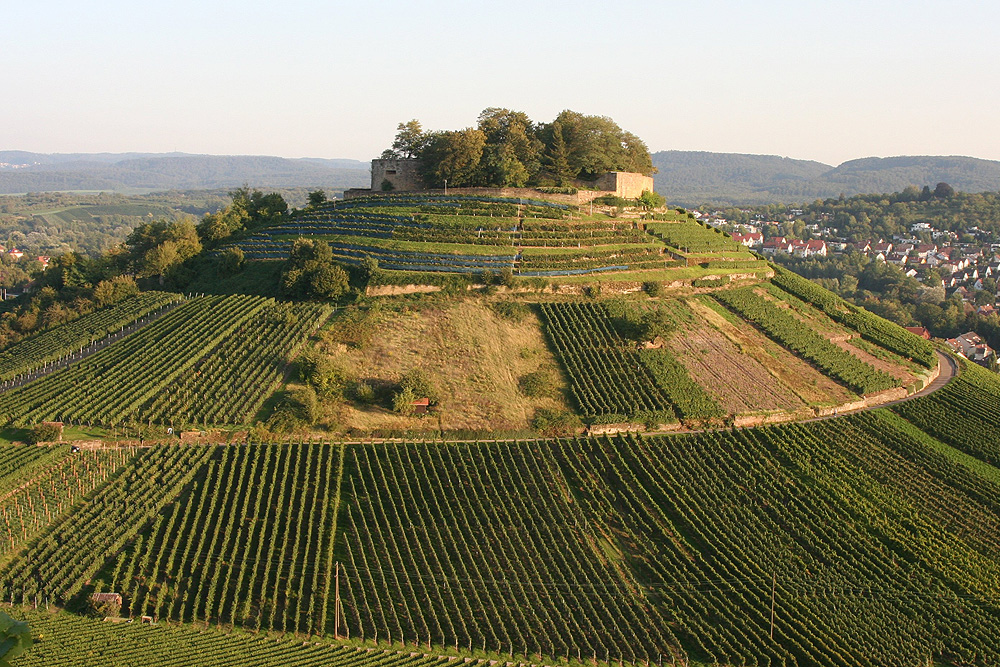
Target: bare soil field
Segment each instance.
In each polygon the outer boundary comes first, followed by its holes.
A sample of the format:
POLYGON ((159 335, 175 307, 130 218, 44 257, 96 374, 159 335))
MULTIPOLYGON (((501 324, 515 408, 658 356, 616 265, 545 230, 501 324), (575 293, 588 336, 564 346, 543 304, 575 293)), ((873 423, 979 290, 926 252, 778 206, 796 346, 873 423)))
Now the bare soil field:
POLYGON ((692 312, 691 323, 681 326, 671 338, 668 344, 670 348, 687 369, 690 376, 710 393, 727 413, 734 414, 763 411, 794 410, 805 406, 804 401, 789 388, 770 374, 765 366, 752 356, 741 352, 734 342, 708 321, 703 314, 692 312))
POLYGON ((849 391, 821 373, 810 365, 762 334, 751 325, 736 318, 713 300, 702 297, 686 300, 690 309, 730 341, 739 353, 755 361, 767 371, 769 378, 757 387, 757 392, 772 392, 782 396, 786 388, 804 404, 810 406, 821 406, 842 404, 856 398, 849 391))

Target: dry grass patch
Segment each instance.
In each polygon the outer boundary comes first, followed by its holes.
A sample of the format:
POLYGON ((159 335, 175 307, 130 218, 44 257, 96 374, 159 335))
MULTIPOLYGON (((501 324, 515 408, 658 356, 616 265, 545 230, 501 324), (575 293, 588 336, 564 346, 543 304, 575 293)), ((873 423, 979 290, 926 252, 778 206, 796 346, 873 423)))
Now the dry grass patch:
POLYGON ((365 431, 379 429, 471 429, 518 430, 527 428, 537 407, 565 408, 564 396, 566 383, 545 343, 537 317, 530 312, 517 322, 499 317, 482 300, 465 300, 452 303, 440 303, 412 310, 382 312, 374 336, 359 350, 326 343, 324 351, 334 357, 352 377, 375 383, 396 383, 409 369, 420 368, 427 374, 438 393, 439 404, 434 413, 425 417, 405 417, 378 406, 360 406, 347 402, 340 406, 338 420, 341 426, 365 431), (552 397, 528 398, 519 389, 520 377, 540 369, 551 371, 556 391, 552 397))

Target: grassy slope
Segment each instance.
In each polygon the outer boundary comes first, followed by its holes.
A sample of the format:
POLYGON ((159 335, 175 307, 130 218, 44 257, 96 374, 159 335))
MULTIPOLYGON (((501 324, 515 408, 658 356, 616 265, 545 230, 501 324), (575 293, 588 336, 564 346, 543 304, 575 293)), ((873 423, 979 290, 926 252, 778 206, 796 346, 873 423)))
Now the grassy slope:
POLYGON ((565 407, 561 394, 564 387, 556 364, 543 339, 537 318, 530 313, 520 322, 499 318, 482 300, 464 299, 457 301, 438 300, 414 309, 383 310, 376 335, 361 349, 347 348, 330 339, 320 348, 354 377, 379 383, 398 381, 407 370, 418 368, 425 370, 440 395, 440 422, 434 417, 403 417, 381 407, 365 407, 346 402, 331 408, 332 421, 341 427, 363 430, 434 430, 440 426, 447 430, 525 430, 537 407, 565 407), (519 377, 541 368, 549 369, 555 382, 553 396, 546 398, 527 398, 518 388, 519 377))

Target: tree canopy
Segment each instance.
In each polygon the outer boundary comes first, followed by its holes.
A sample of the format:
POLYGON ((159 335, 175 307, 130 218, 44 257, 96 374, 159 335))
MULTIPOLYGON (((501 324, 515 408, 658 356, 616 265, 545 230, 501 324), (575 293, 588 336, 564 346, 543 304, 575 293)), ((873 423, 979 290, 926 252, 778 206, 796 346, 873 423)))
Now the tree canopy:
POLYGON ((524 112, 490 106, 479 115, 476 126, 455 131, 424 131, 418 120, 398 124, 393 146, 382 153, 382 158, 421 158, 422 177, 432 186, 441 187, 446 183, 453 186, 520 187, 527 185, 569 185, 577 181, 591 180, 608 171, 628 171, 651 175, 655 172, 647 146, 635 135, 622 129, 610 117, 590 116, 569 110, 563 111, 550 123, 535 123, 524 112))

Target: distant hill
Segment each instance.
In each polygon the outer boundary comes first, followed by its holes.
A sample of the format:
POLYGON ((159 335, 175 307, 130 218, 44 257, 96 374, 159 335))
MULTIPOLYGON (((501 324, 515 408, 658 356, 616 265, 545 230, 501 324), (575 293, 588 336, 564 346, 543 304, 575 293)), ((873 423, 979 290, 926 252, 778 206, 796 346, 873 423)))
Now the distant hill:
POLYGON ((265 156, 224 156, 175 154, 40 154, 21 151, 0 151, 0 193, 12 193, 69 190, 95 190, 116 191, 232 188, 246 183, 256 187, 319 187, 336 190, 367 185, 369 181, 368 164, 357 160, 311 158, 293 159, 265 156))
MULTIPOLYGON (((653 163, 660 172, 655 176, 656 188, 672 204, 692 206, 704 203, 737 204, 799 203, 839 195, 899 191, 910 185, 921 186, 945 182, 964 192, 1000 191, 1000 162, 964 157, 907 156, 850 160, 837 167, 818 162, 763 155, 685 151, 663 151, 652 154, 653 163)), ((0 194, 73 190, 127 192, 169 190, 227 189, 246 184, 259 188, 319 187, 332 191, 369 185, 368 162, 347 159, 307 158, 291 159, 268 156, 224 156, 177 153, 83 153, 45 154, 9 150, 0 152, 0 194)))
POLYGON ((795 203, 841 195, 900 191, 910 185, 921 186, 946 182, 962 192, 1000 191, 1000 162, 967 157, 907 156, 850 160, 836 167, 813 161, 797 160, 775 156, 684 151, 662 151, 652 154, 653 163, 660 171, 655 177, 656 189, 672 203, 691 206, 707 202, 733 204, 795 203))

